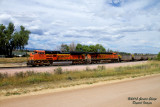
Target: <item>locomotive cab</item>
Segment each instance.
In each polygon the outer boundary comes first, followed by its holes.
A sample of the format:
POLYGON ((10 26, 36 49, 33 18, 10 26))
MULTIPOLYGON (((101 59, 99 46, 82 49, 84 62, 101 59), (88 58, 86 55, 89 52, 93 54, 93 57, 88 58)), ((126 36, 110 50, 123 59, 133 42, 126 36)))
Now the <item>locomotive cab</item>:
POLYGON ((31 59, 34 60, 41 60, 45 59, 45 51, 43 51, 35 50, 34 53, 30 54, 31 59))
POLYGON ((37 50, 35 50, 34 53, 31 53, 29 58, 28 59, 27 65, 33 65, 31 66, 39 65, 43 65, 43 60, 45 60, 46 56, 45 55, 45 51, 37 50))

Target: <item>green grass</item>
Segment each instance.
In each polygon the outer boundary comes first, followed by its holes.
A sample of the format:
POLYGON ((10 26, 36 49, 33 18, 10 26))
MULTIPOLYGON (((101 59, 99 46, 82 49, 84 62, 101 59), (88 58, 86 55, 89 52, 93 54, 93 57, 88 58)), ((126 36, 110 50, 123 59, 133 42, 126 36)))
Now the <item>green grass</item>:
MULTIPOLYGON (((103 66, 98 66, 97 69, 92 69, 86 68, 86 70, 82 71, 62 72, 62 69, 58 67, 57 69, 52 72, 56 72, 55 73, 41 72, 41 73, 30 71, 24 73, 24 72, 15 73, 15 75, 13 76, 9 76, 7 73, 3 74, 0 73, 0 86, 2 90, 5 89, 10 89, 18 87, 22 87, 22 88, 30 86, 38 86, 42 84, 54 84, 54 87, 52 88, 59 87, 65 87, 77 85, 82 84, 91 84, 103 80, 101 81, 107 80, 122 79, 128 77, 134 78, 138 76, 141 76, 153 74, 160 73, 160 62, 158 61, 150 61, 149 63, 141 65, 134 66, 120 67, 109 69, 108 69, 103 66)), ((7 92, 6 95, 19 95, 20 93, 16 91, 12 92, 7 92)), ((50 86, 47 86, 47 88, 50 88, 50 86)), ((26 91, 24 93, 28 91, 26 89, 26 91)))

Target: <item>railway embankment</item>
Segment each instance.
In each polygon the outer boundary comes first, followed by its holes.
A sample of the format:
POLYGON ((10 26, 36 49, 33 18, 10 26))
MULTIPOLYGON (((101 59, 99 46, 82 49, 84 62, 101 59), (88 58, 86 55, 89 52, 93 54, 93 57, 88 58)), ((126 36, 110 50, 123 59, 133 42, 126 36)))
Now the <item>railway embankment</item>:
POLYGON ((35 92, 47 89, 54 89, 68 87, 79 85, 86 84, 90 85, 91 84, 103 81, 107 81, 116 80, 127 78, 136 78, 136 77, 149 75, 156 74, 160 73, 160 62, 158 61, 151 61, 146 63, 138 65, 130 66, 107 68, 106 67, 102 65, 98 65, 95 69, 91 69, 87 66, 85 70, 81 70, 78 72, 71 72, 69 71, 63 72, 61 67, 58 67, 51 72, 45 72, 47 71, 41 72, 30 71, 24 72, 18 72, 14 74, 16 75, 11 76, 6 73, 0 73, 0 87, 1 87, 0 91, 0 95, 1 97, 15 95, 19 95, 28 93, 33 92, 35 92))
POLYGON ((76 65, 72 65, 56 66, 49 66, 33 67, 25 67, 27 66, 19 67, 6 67, 0 68, 0 73, 6 73, 10 75, 14 75, 15 73, 24 72, 30 71, 39 72, 49 72, 53 73, 55 69, 58 69, 56 68, 61 67, 63 72, 68 71, 82 71, 87 69, 85 68, 90 69, 95 69, 99 66, 104 66, 106 69, 111 68, 117 67, 132 66, 142 64, 144 64, 148 62, 146 61, 137 61, 133 62, 128 62, 112 63, 96 64, 90 64, 76 65))

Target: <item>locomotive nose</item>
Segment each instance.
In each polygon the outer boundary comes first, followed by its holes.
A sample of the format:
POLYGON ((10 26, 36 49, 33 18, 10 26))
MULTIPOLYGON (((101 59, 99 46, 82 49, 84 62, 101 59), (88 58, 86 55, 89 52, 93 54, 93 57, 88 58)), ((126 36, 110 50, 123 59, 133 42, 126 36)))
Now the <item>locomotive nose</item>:
POLYGON ((31 52, 30 55, 29 60, 33 60, 33 54, 31 52))
POLYGON ((34 56, 31 52, 30 54, 30 58, 29 56, 27 63, 27 66, 33 65, 34 61, 33 62, 34 58, 34 56))

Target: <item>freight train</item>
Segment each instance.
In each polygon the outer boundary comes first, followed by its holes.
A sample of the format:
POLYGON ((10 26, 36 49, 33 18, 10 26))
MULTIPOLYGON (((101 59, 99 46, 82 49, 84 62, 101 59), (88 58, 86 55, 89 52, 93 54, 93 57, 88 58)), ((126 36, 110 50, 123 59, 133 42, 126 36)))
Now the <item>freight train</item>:
POLYGON ((29 58, 28 59, 27 65, 30 66, 43 66, 43 65, 47 66, 57 64, 55 63, 62 64, 92 64, 97 63, 114 62, 128 61, 141 60, 145 60, 152 59, 156 56, 154 55, 118 55, 117 53, 111 52, 106 52, 102 53, 96 52, 67 52, 53 51, 35 50, 34 53, 31 53, 29 58))

